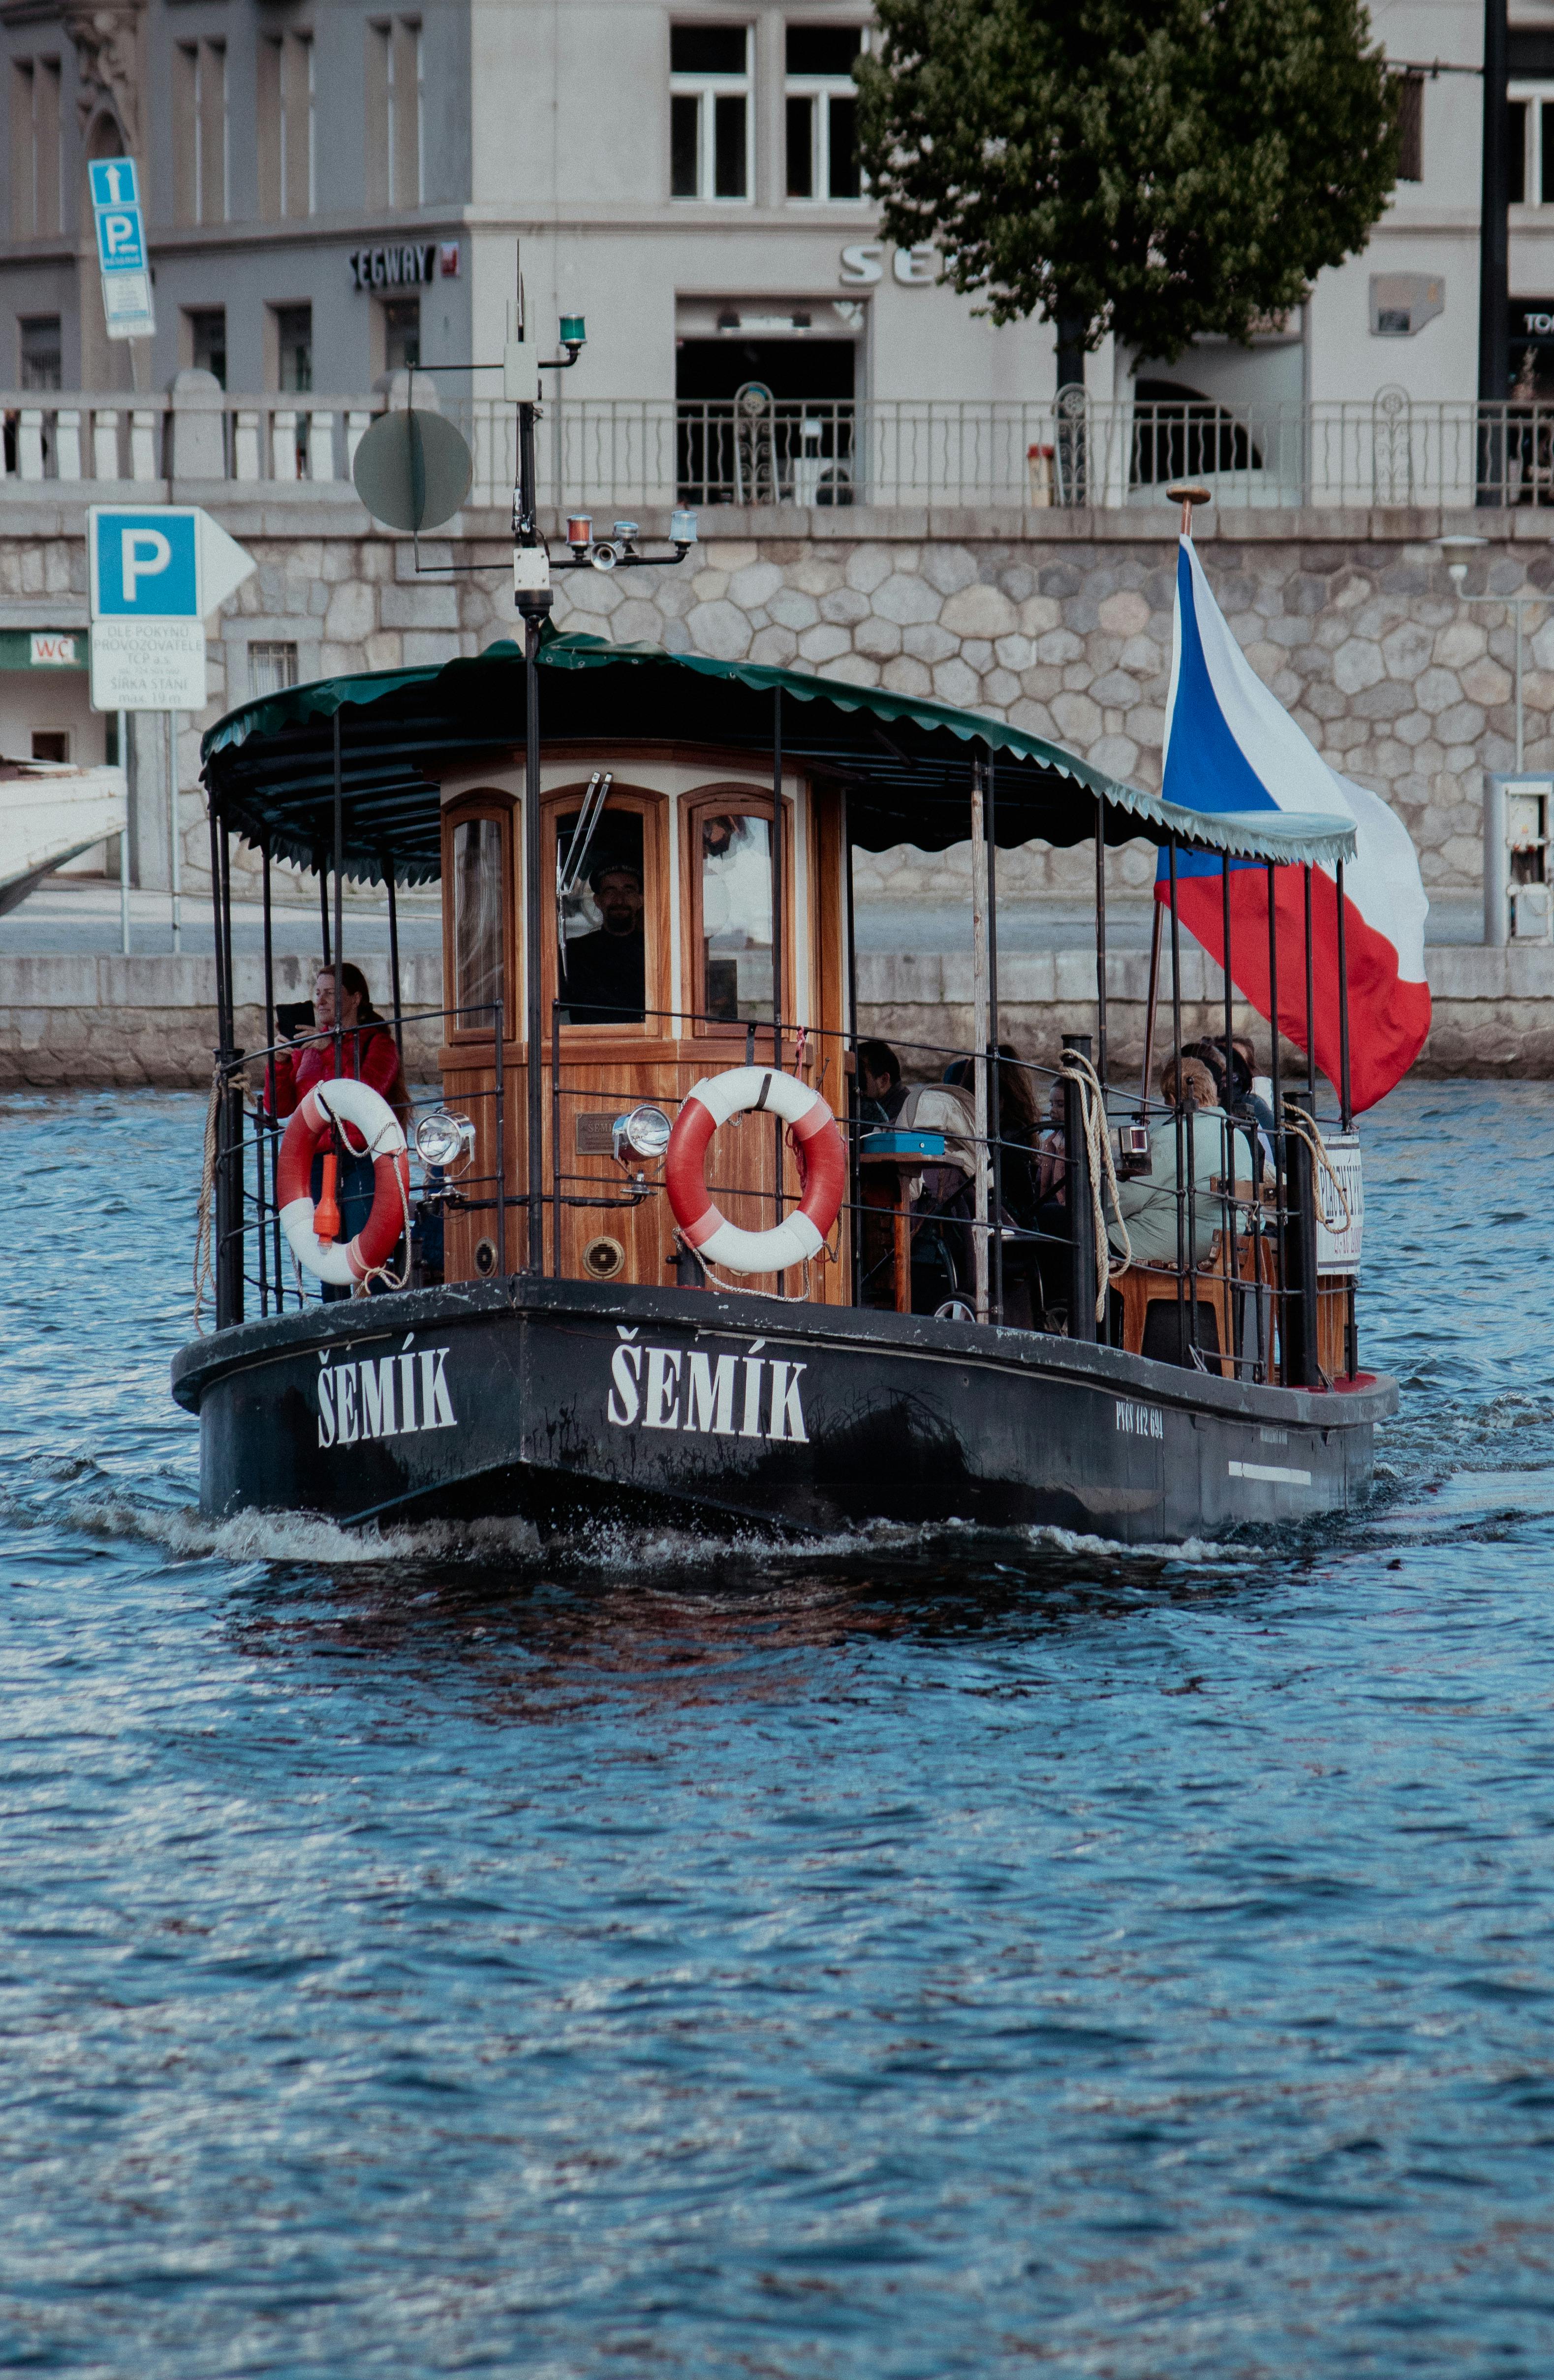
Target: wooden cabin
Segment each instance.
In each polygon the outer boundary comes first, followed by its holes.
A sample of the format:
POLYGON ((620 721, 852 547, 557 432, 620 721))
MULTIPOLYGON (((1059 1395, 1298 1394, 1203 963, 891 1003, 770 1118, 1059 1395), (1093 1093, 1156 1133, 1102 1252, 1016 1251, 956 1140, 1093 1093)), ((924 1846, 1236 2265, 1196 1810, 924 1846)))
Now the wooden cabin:
MULTIPOLYGON (((840 1113, 845 1110, 845 858, 840 789, 784 767, 780 848, 772 850, 773 785, 738 748, 609 740, 544 747, 540 868, 543 1002, 552 1035, 540 1052, 547 1198, 546 1269, 656 1287, 675 1281, 678 1251, 662 1195, 627 1204, 631 1171, 613 1154, 614 1119, 642 1103, 662 1104, 669 1118, 699 1077, 752 1058, 802 1075, 840 1113), (781 1053, 773 1037, 773 986, 782 965, 781 1053), (577 880, 565 900, 556 893, 564 871, 577 880), (591 783, 603 805, 584 818, 591 783)), ((524 1031, 523 752, 444 775, 440 782, 446 1037, 440 1057, 446 1102, 476 1122, 480 1152, 495 1147, 497 1094, 494 1009, 503 1014, 502 1103, 508 1184, 527 1180, 527 1051, 524 1031)), ((753 1229, 774 1220, 778 1135, 772 1122, 751 1117, 725 1129, 717 1142, 715 1196, 729 1219, 753 1229)), ((444 1279, 465 1280, 512 1269, 523 1215, 515 1205, 500 1220, 487 1211, 449 1213, 444 1279)), ((837 1260, 812 1268, 811 1297, 846 1302, 847 1252, 833 1240, 837 1260)), ((790 1160, 783 1194, 797 1195, 790 1160)))

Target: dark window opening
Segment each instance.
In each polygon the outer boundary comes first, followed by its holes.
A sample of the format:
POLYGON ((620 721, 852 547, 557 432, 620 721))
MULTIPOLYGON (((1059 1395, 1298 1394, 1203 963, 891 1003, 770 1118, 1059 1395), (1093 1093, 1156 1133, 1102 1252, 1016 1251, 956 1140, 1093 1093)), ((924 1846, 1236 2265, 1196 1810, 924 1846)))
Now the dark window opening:
POLYGON ((307 393, 313 387, 312 362, 312 314, 310 305, 276 308, 276 320, 280 390, 286 393, 307 393))
POLYGON ((699 101, 694 96, 675 95, 671 102, 672 197, 695 199, 698 194, 699 101))
POLYGON ((860 195, 861 186, 857 145, 857 103, 852 99, 833 95, 830 100, 829 195, 833 199, 856 199, 860 195))
POLYGON ((420 367, 420 301, 417 298, 385 300, 382 307, 384 324, 385 369, 391 371, 420 367))
POLYGON ((832 338, 751 339, 683 339, 676 347, 680 502, 698 504, 786 502, 823 507, 851 504, 856 349, 852 341, 832 338))
POLYGON ((671 28, 671 71, 677 74, 719 74, 744 75, 747 66, 747 35, 744 27, 699 27, 680 25, 671 28))
POLYGON ((586 852, 573 853, 573 844, 582 810, 564 811, 557 819, 558 875, 570 876, 580 862, 577 889, 561 902, 561 950, 558 955, 557 998, 565 1007, 565 1022, 575 1025, 641 1024, 646 1014, 646 971, 644 822, 640 812, 606 807, 586 852))
POLYGON ((1507 188, 1508 204, 1521 204, 1526 200, 1526 144, 1528 106, 1526 102, 1513 101, 1507 104, 1507 142, 1508 155, 1507 188))
POLYGON ((188 315, 191 362, 195 369, 210 372, 224 389, 227 386, 226 320, 224 308, 191 310, 188 315))
POLYGON ((33 759, 49 763, 67 764, 69 760, 69 730, 42 730, 33 729, 30 735, 30 756, 33 759))
POLYGON ((860 27, 802 27, 789 26, 786 30, 785 68, 789 74, 836 77, 850 76, 863 42, 860 27))
POLYGON ((1409 73, 1400 77, 1398 94, 1400 141, 1399 179, 1418 182, 1424 179, 1423 151, 1423 128, 1425 79, 1422 74, 1409 73))
POLYGON ((714 195, 721 199, 743 199, 747 194, 747 99, 742 95, 718 95, 714 101, 714 195))
POLYGON ((20 318, 19 322, 19 386, 25 391, 58 391, 62 385, 62 347, 60 317, 20 318))
POLYGON ((811 198, 814 194, 813 128, 815 103, 810 98, 789 98, 786 103, 786 195, 791 198, 811 198))
POLYGON ((1130 478, 1134 485, 1155 485, 1209 473, 1238 472, 1262 468, 1262 457, 1245 425, 1198 391, 1165 381, 1140 378, 1134 388, 1136 405, 1130 478))

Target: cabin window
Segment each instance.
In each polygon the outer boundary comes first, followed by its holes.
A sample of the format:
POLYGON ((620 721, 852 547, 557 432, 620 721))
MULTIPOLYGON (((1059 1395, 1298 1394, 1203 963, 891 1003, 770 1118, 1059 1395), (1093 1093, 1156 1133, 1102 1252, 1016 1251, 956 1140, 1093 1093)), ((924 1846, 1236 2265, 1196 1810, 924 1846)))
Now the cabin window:
MULTIPOLYGON (((504 891, 505 871, 503 824, 493 817, 475 817, 457 821, 453 830, 453 933, 457 1026, 462 1030, 493 1030, 494 1005, 504 999, 504 891)), ((511 1027, 504 1019, 504 1035, 511 1027)))
POLYGON ((771 837, 771 817, 733 809, 703 808, 696 815, 693 851, 698 878, 698 1009, 700 1018, 712 1022, 770 1021, 772 1014, 773 965, 771 837))
POLYGON ((557 903, 560 954, 556 990, 563 1023, 577 1026, 642 1025, 647 1012, 646 862, 643 813, 608 806, 590 820, 581 803, 560 809, 556 818, 557 903))

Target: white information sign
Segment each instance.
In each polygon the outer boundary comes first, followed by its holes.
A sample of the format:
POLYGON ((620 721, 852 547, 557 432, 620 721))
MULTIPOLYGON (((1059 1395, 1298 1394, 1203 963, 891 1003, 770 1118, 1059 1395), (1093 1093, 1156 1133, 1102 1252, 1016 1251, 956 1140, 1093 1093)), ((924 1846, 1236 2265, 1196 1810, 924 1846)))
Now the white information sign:
POLYGON ((154 334, 154 313, 135 160, 125 157, 91 162, 89 171, 107 334, 112 340, 148 337, 154 334))
POLYGON ((91 506, 87 516, 91 621, 91 703, 99 710, 199 710, 207 701, 204 623, 257 567, 253 559, 200 507, 145 506, 91 506))
POLYGON ((1363 1242, 1364 1199, 1360 1143, 1355 1134, 1332 1133, 1326 1136, 1326 1146, 1334 1174, 1342 1187, 1349 1218, 1346 1225, 1343 1206, 1324 1169, 1315 1167, 1317 1193, 1317 1267, 1319 1274, 1354 1274, 1361 1269, 1363 1242))
POLYGON ((140 621, 107 619, 95 623, 91 638, 91 705, 99 711, 199 711, 207 698, 205 629, 201 621, 140 621))

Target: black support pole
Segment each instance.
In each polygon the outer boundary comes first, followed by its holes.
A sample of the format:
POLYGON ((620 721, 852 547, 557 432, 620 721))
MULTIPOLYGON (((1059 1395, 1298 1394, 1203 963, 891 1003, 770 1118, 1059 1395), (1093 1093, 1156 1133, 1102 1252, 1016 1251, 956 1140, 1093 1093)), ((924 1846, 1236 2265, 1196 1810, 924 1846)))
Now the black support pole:
MULTIPOLYGON (((1285 1140, 1291 1215, 1284 1245, 1285 1280, 1284 1330, 1286 1352, 1285 1385, 1312 1389, 1321 1385, 1317 1327, 1318 1299, 1316 1161, 1305 1132, 1292 1130, 1285 1140)), ((1314 1105, 1304 1092, 1292 1092, 1286 1096, 1286 1107, 1306 1117, 1310 1129, 1315 1129, 1314 1105)))
POLYGON ((1307 1095, 1311 1111, 1315 1116, 1317 1104, 1317 1062, 1315 1053, 1315 969, 1313 927, 1313 870, 1308 862, 1304 868, 1304 944, 1307 1095))
POLYGON ((334 880, 333 969, 334 984, 334 1071, 337 1077, 343 1071, 343 1026, 342 1007, 344 821, 342 724, 340 712, 337 709, 333 721, 334 800, 333 809, 334 874, 334 880))
POLYGON ((1342 858, 1336 863, 1337 931, 1341 1076, 1341 1128, 1346 1134, 1353 1128, 1353 1106, 1351 1075, 1349 996, 1347 967, 1344 863, 1342 858))
POLYGON ((390 945, 391 981, 395 1040, 403 1059, 402 996, 400 957, 397 921, 396 885, 392 855, 384 853, 382 862, 387 890, 390 945))
POLYGON ((1478 395, 1481 405, 1495 409, 1480 419, 1477 504, 1493 508, 1504 503, 1505 455, 1504 407, 1509 375, 1509 242, 1508 10, 1507 0, 1485 0, 1478 364, 1478 395))
MULTIPOLYGON (((527 1271, 540 1277, 544 1271, 543 1088, 540 1058, 543 1038, 540 872, 541 856, 540 814, 541 787, 538 660, 540 625, 537 618, 526 622, 526 792, 524 812, 526 1005, 527 1271)), ((533 437, 532 408, 523 408, 527 445, 524 485, 533 485, 533 437)), ((502 1150, 500 1160, 504 1173, 506 1150, 502 1150)))
POLYGON ((332 965, 332 957, 328 892, 328 870, 322 848, 317 854, 315 862, 319 878, 322 944, 322 971, 329 971, 332 965))
POLYGON ((857 978, 855 929, 855 895, 849 794, 844 785, 842 796, 842 841, 846 946, 847 1044, 853 1058, 854 1071, 850 1085, 844 1066, 840 1087, 845 1116, 849 1163, 848 1205, 851 1236, 851 1303, 859 1304, 862 1280, 862 1240, 858 1146, 860 1086, 857 1068, 857 978))
POLYGON ((1285 1215, 1285 1138, 1282 1122, 1276 894, 1276 863, 1269 861, 1266 869, 1268 909, 1270 1030, 1270 1075, 1274 1125, 1271 1139, 1274 1161, 1275 1228, 1277 1281, 1274 1310, 1279 1332, 1281 1374, 1287 1386, 1289 1347, 1285 1215))
POLYGON ((1105 868, 1105 798, 1098 793, 1096 803, 1097 1039, 1097 1071, 1103 1088, 1108 1084, 1107 933, 1105 868))
MULTIPOLYGON (((772 792, 773 816, 771 842, 773 983, 772 1004, 774 1069, 782 1071, 783 1051, 783 975, 784 954, 783 913, 783 720, 781 686, 773 687, 772 753, 772 792)), ((782 1222, 783 1205, 783 1124, 780 1118, 773 1117, 774 1221, 782 1222)), ((775 1278, 778 1294, 785 1293, 785 1275, 780 1271, 775 1278)))
POLYGON ((1004 1123, 1002 1111, 1002 1062, 1000 1051, 997 925, 998 900, 995 766, 991 747, 986 748, 984 820, 987 847, 987 893, 989 985, 988 1107, 992 1148, 992 1197, 989 1281, 992 1322, 1002 1325, 1003 1318, 1002 1154, 1004 1123))

